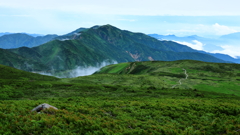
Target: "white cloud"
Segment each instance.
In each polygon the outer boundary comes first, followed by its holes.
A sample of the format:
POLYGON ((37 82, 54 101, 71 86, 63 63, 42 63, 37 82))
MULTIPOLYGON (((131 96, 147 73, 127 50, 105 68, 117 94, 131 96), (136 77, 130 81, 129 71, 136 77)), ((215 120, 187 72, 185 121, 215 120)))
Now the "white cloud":
MULTIPOLYGON (((34 71, 33 73, 36 73, 45 75, 54 76, 60 78, 72 78, 80 76, 85 76, 90 75, 96 72, 102 68, 102 67, 112 64, 117 64, 117 61, 114 61, 110 62, 107 60, 105 61, 104 61, 100 63, 99 63, 95 66, 83 67, 79 66, 76 68, 72 70, 65 71, 57 75, 56 75, 53 73, 48 73, 45 71, 38 72, 34 71)), ((52 69, 52 72, 54 72, 54 69, 52 69)))
POLYGON ((213 27, 213 31, 214 30, 216 35, 223 35, 232 33, 237 32, 237 31, 227 26, 218 24, 219 23, 215 23, 212 27, 213 27))
POLYGON ((210 0, 212 1, 206 0, 174 0, 161 1, 157 0, 144 0, 140 1, 136 0, 130 0, 132 1, 126 0, 117 1, 109 0, 93 0, 89 1, 85 0, 40 0, 42 1, 36 0, 0 0, 0 7, 5 7, 18 8, 29 9, 58 10, 68 12, 73 12, 71 11, 77 12, 95 14, 110 14, 133 15, 191 15, 196 16, 196 15, 200 16, 205 15, 209 16, 214 15, 240 15, 240 9, 238 5, 240 5, 240 0, 210 0))
POLYGON ((204 44, 196 40, 191 41, 194 43, 185 42, 175 41, 176 42, 180 44, 186 45, 192 48, 193 49, 199 50, 203 50, 203 48, 204 44))
POLYGON ((239 52, 240 50, 240 46, 235 46, 227 45, 223 45, 221 46, 224 50, 221 51, 219 50, 212 51, 211 53, 220 53, 229 55, 235 58, 237 58, 237 56, 240 56, 239 52))
POLYGON ((101 69, 102 67, 112 64, 117 64, 117 63, 116 61, 112 62, 102 61, 104 62, 100 63, 96 66, 95 67, 91 66, 86 68, 87 67, 82 67, 80 66, 75 69, 71 70, 67 76, 62 76, 59 78, 65 77, 72 78, 80 76, 85 76, 90 75, 101 69))
POLYGON ((208 35, 206 36, 213 35, 218 35, 216 36, 224 35, 232 33, 238 32, 239 29, 240 31, 240 27, 230 27, 225 25, 221 25, 218 23, 216 23, 211 25, 195 24, 187 24, 188 25, 187 27, 185 26, 186 24, 182 25, 180 24, 179 23, 180 27, 181 28, 177 29, 167 30, 168 33, 177 33, 185 36, 190 35, 197 35, 201 36, 208 35))

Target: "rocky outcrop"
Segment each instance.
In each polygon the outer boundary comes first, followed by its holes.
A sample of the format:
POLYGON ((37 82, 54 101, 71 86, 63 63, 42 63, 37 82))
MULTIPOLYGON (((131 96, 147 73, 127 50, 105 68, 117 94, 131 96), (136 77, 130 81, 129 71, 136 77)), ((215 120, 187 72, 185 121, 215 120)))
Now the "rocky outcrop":
POLYGON ((30 111, 34 112, 35 111, 39 113, 44 112, 44 110, 48 109, 52 109, 57 110, 59 109, 55 107, 46 103, 44 103, 39 105, 30 111))
POLYGON ((150 56, 147 58, 151 61, 154 61, 154 59, 150 56))
POLYGON ((126 52, 136 61, 141 61, 142 59, 141 60, 141 55, 136 52, 135 54, 131 53, 127 51, 126 52))

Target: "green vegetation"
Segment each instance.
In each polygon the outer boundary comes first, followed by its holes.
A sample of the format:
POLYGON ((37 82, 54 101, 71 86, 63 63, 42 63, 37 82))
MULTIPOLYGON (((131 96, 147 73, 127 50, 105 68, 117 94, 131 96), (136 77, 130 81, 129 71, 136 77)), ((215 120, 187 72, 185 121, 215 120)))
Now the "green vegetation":
POLYGON ((0 86, 0 134, 105 134, 164 134, 168 135, 173 134, 194 134, 199 135, 204 134, 208 135, 217 134, 239 134, 240 130, 240 106, 239 102, 240 96, 240 65, 234 64, 208 63, 188 60, 190 61, 177 61, 169 62, 161 61, 124 63, 106 66, 93 75, 81 77, 60 79, 26 72, 1 65, 0 86), (33 108, 42 103, 47 103, 56 107, 59 109, 50 114, 30 112, 33 108), (172 88, 173 85, 177 84, 179 79, 186 78, 182 68, 186 69, 189 76, 186 80, 182 81, 182 85, 172 88), (16 78, 10 79, 11 73, 15 74, 16 78))
POLYGON ((1 101, 0 104, 0 110, 1 126, 0 133, 3 134, 79 134, 157 134, 238 134, 238 130, 240 127, 239 112, 240 114, 238 100, 220 99, 211 99, 197 98, 193 99, 185 98, 187 99, 146 98, 140 97, 108 98, 107 95, 102 97, 85 97, 65 98, 59 99, 37 100, 1 101), (47 101, 60 109, 53 114, 38 114, 29 112, 33 107, 47 101))

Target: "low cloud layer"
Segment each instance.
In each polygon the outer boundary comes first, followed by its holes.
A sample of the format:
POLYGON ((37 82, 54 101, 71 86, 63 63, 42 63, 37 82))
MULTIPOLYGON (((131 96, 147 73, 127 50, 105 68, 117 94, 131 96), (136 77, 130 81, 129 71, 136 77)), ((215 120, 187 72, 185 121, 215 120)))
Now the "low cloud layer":
POLYGON ((216 35, 223 35, 233 33, 238 32, 238 31, 234 29, 224 25, 221 25, 217 23, 216 23, 212 26, 214 31, 216 35))
MULTIPOLYGON (((226 54, 234 58, 239 58, 240 56, 239 49, 240 51, 240 46, 238 46, 233 44, 231 45, 220 45, 219 47, 223 48, 221 49, 223 50, 216 50, 209 52, 212 53, 219 53, 226 54)), ((206 51, 203 46, 205 45, 201 42, 196 40, 193 40, 192 43, 186 42, 175 41, 173 42, 177 42, 177 43, 185 45, 192 48, 193 49, 197 50, 201 50, 206 51)))
POLYGON ((166 31, 169 33, 174 33, 172 34, 178 33, 176 34, 182 36, 192 35, 196 35, 205 37, 214 36, 219 37, 217 36, 225 35, 233 33, 238 32, 240 31, 240 27, 227 26, 220 23, 216 23, 212 24, 188 24, 188 26, 187 26, 183 24, 179 24, 179 27, 174 28, 176 29, 170 29, 166 31))
POLYGON ((99 64, 95 67, 92 66, 88 67, 82 67, 80 66, 75 69, 71 70, 69 73, 69 78, 72 78, 80 76, 85 76, 90 75, 94 73, 100 69, 101 68, 108 65, 113 64, 117 64, 117 62, 110 63, 108 62, 103 62, 99 64))
MULTIPOLYGON (((72 78, 80 76, 85 76, 90 75, 94 73, 99 70, 103 67, 111 64, 117 64, 117 62, 115 61, 112 62, 104 61, 101 63, 96 64, 96 66, 89 66, 87 67, 79 66, 76 68, 72 70, 68 70, 60 73, 48 73, 44 71, 40 72, 35 72, 33 73, 38 73, 43 75, 54 76, 60 78, 72 78)), ((54 71, 54 69, 51 70, 54 71)))
POLYGON ((239 58, 240 54, 239 52, 240 48, 240 46, 237 46, 225 45, 220 46, 224 49, 222 50, 217 50, 210 52, 213 53, 220 53, 230 55, 230 56, 235 58, 239 58))

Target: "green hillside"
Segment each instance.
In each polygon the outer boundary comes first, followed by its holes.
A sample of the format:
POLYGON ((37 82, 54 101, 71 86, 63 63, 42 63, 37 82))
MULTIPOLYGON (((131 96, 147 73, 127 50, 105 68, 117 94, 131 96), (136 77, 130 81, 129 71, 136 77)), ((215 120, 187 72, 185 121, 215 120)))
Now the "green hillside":
POLYGON ((210 63, 197 61, 184 60, 168 62, 164 61, 138 62, 124 63, 106 66, 93 75, 74 78, 59 79, 54 77, 45 76, 18 70, 10 67, 0 65, 1 70, 0 79, 0 134, 87 134, 139 134, 143 135, 154 134, 183 134, 194 134, 198 135, 205 134, 238 134, 240 127, 240 107, 239 103, 240 95, 239 91, 240 65, 234 64, 210 63), (43 113, 38 114, 30 111, 35 107, 43 103, 47 103, 58 108, 60 110, 47 110, 43 113), (187 80, 182 80, 182 84, 173 88, 171 87, 177 84, 179 79, 187 77, 182 69, 183 67, 188 75, 187 80))
MULTIPOLYGON (((159 61, 143 62, 123 63, 114 65, 110 65, 103 68, 99 71, 95 73, 100 75, 109 74, 133 75, 137 75, 133 79, 129 80, 131 85, 145 85, 149 87, 153 86, 154 87, 159 88, 163 87, 168 88, 180 83, 178 82, 181 78, 185 78, 186 76, 183 70, 184 69, 187 71, 188 77, 187 79, 183 79, 181 85, 178 85, 174 88, 189 89, 195 89, 199 90, 216 92, 220 93, 233 94, 240 96, 240 91, 238 91, 240 88, 240 64, 209 63, 198 61, 186 60, 182 60, 180 61, 171 61, 173 62, 159 61), (138 82, 141 77, 142 81, 138 82)), ((127 82, 121 82, 123 86, 127 82)), ((117 80, 111 79, 113 83, 117 80)))
POLYGON ((30 95, 34 93, 33 91, 37 92, 37 87, 45 87, 46 84, 47 86, 51 83, 48 82, 56 81, 60 80, 59 79, 55 77, 37 74, 24 71, 18 69, 3 65, 0 65, 0 100, 9 99, 20 99, 24 97, 24 95, 30 95), (27 90, 31 88, 33 90, 29 91, 27 90))
POLYGON ((22 80, 26 79, 24 80, 40 81, 54 81, 59 80, 58 78, 50 76, 42 75, 34 73, 32 73, 28 72, 13 68, 8 66, 2 65, 0 65, 1 72, 0 73, 0 79, 18 80, 19 80, 23 79, 22 80))
POLYGON ((55 40, 37 47, 31 48, 20 48, 12 50, 12 52, 22 55, 26 57, 35 59, 47 66, 52 68, 57 71, 62 71, 72 69, 78 66, 92 66, 102 62, 108 58, 104 56, 99 54, 99 53, 94 51, 89 47, 83 44, 77 40, 71 40, 63 41, 55 40))
MULTIPOLYGON (((0 49, 0 64, 13 67, 19 69, 21 69, 27 71, 46 71, 51 69, 42 63, 37 61, 37 59, 33 59, 30 57, 25 57, 21 55, 14 53, 8 50, 2 49, 0 49)), ((29 53, 32 53, 30 50, 29 53)))

